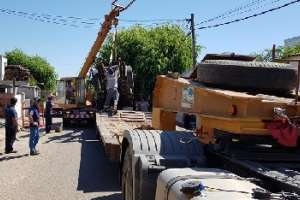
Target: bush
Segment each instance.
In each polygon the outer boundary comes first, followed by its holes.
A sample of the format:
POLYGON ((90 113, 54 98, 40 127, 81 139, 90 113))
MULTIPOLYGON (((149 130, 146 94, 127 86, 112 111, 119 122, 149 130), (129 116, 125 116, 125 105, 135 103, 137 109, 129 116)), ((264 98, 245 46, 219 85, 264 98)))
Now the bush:
POLYGON ((54 91, 56 86, 56 83, 57 75, 54 68, 47 61, 47 60, 37 55, 33 56, 26 55, 22 50, 16 49, 9 52, 6 52, 6 56, 8 61, 8 65, 21 65, 24 67, 28 68, 33 78, 29 81, 34 85, 38 85, 41 89, 46 90, 54 91))

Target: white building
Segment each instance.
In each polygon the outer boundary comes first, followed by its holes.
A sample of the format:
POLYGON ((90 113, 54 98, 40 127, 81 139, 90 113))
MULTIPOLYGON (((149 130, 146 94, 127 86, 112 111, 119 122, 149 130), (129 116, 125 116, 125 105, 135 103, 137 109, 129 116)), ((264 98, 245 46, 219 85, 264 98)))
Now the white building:
POLYGON ((4 78, 5 70, 6 65, 7 67, 7 60, 4 56, 0 55, 0 80, 3 80, 4 78))

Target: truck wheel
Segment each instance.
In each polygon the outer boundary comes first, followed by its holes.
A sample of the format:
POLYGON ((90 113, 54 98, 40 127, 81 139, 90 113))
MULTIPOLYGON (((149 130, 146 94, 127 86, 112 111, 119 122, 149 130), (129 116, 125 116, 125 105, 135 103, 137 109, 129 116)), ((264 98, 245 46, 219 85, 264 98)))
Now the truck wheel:
POLYGON ((133 185, 132 168, 132 157, 130 153, 130 148, 127 148, 125 153, 124 160, 122 168, 122 188, 123 200, 133 200, 133 185))
POLYGON ((198 65, 197 70, 197 80, 202 83, 210 85, 227 89, 240 90, 253 92, 286 93, 290 91, 296 87, 297 81, 297 70, 290 65, 286 64, 277 63, 255 62, 232 61, 230 60, 208 60, 198 65))

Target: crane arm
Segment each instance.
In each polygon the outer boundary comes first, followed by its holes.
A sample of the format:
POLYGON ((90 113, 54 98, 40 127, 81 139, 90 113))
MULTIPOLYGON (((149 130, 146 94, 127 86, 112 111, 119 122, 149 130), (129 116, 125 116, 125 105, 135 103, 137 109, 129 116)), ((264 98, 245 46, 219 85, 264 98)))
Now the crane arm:
POLYGON ((85 78, 91 66, 94 62, 96 58, 96 56, 98 52, 105 40, 113 24, 114 20, 116 20, 116 18, 122 10, 123 8, 118 6, 111 10, 111 12, 107 15, 105 15, 105 19, 104 23, 103 23, 100 31, 99 32, 95 42, 94 43, 91 49, 79 74, 79 77, 85 78))

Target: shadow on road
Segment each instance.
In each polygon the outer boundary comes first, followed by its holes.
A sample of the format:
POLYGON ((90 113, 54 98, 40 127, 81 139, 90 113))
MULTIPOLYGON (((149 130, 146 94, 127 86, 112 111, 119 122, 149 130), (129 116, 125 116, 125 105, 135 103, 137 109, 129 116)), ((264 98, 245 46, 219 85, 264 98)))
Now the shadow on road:
POLYGON ((53 142, 62 143, 79 142, 80 142, 81 138, 81 134, 84 133, 83 129, 76 129, 72 130, 64 130, 64 134, 60 135, 53 136, 49 137, 47 141, 43 143, 45 144, 53 142))
MULTIPOLYGON (((111 192, 120 191, 119 180, 118 174, 119 174, 118 163, 111 163, 106 157, 103 147, 100 142, 98 138, 95 130, 88 130, 82 132, 80 142, 82 143, 80 167, 77 190, 83 191, 84 193, 97 192, 111 192)), ((117 199, 115 197, 110 199, 117 199)), ((105 198, 99 198, 102 199, 107 199, 105 198)))
POLYGON ((122 197, 121 193, 117 193, 119 194, 114 194, 107 196, 99 197, 90 199, 93 200, 121 200, 122 198, 122 197))
POLYGON ((7 161, 11 160, 25 157, 29 156, 29 154, 25 154, 21 155, 13 155, 9 156, 5 155, 2 157, 0 157, 0 161, 7 161))

